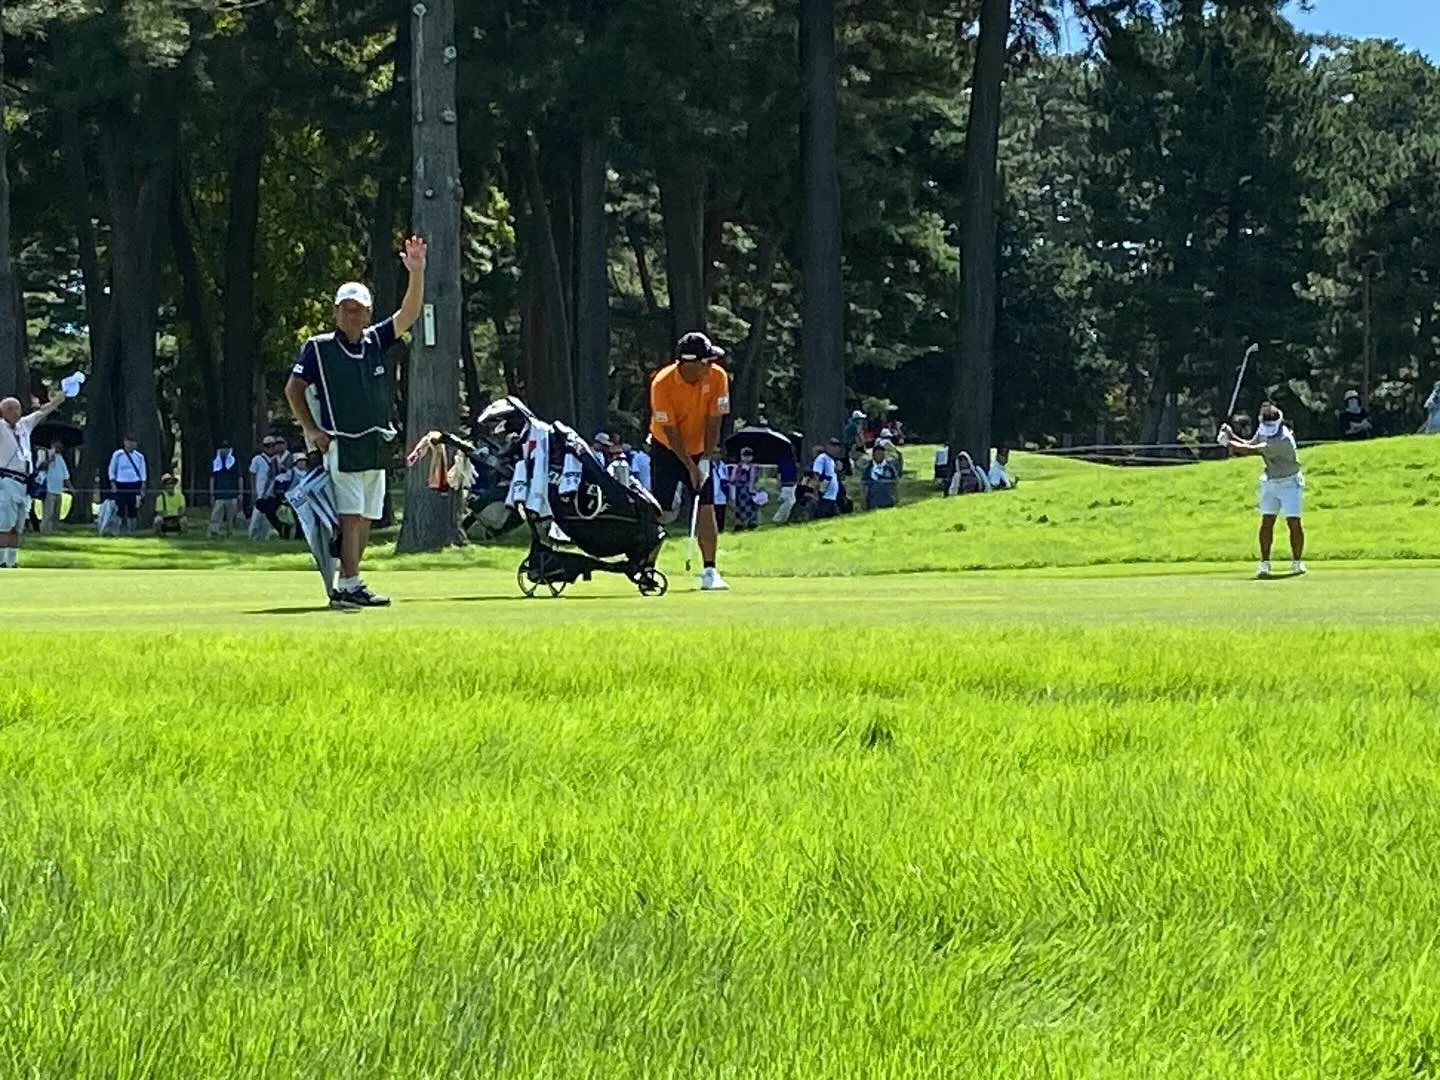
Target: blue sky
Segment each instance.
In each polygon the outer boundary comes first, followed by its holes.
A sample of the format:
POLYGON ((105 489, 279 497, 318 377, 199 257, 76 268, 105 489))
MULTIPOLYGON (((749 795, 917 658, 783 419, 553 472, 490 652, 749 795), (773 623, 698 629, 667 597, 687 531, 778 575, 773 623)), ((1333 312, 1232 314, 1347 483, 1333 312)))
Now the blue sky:
POLYGON ((1291 4, 1287 13, 1296 26, 1313 33, 1333 33, 1356 37, 1394 38, 1406 46, 1424 53, 1433 61, 1440 61, 1440 0, 1314 0, 1310 13, 1300 13, 1297 5, 1291 4))
MULTIPOLYGON (((1303 12, 1293 0, 1285 11, 1297 27, 1312 33, 1331 33, 1354 37, 1375 37, 1398 40, 1404 46, 1424 53, 1433 62, 1440 62, 1440 0, 1313 0, 1311 12, 1303 12)), ((1080 42, 1078 28, 1066 25, 1063 29, 1062 47, 1075 48, 1080 42)))

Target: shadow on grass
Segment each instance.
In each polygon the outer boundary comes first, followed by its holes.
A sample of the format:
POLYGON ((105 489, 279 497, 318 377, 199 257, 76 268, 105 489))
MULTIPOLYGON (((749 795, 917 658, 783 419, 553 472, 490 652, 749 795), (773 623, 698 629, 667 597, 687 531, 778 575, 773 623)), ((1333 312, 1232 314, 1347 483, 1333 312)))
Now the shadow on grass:
POLYGON ((572 594, 568 592, 556 598, 544 593, 529 598, 519 594, 440 597, 418 598, 399 601, 406 606, 459 603, 556 602, 613 600, 624 597, 589 594, 572 594))

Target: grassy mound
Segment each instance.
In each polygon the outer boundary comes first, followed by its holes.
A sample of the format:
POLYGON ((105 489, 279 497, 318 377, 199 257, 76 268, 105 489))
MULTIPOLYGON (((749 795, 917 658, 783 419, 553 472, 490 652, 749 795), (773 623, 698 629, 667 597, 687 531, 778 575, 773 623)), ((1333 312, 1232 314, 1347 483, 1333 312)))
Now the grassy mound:
MULTIPOLYGON (((928 488, 929 448, 908 448, 904 504, 895 510, 722 537, 721 560, 727 576, 844 576, 989 569, 1244 561, 1254 558, 1258 460, 1253 458, 1166 468, 1120 468, 1017 453, 1011 467, 1022 483, 1018 491, 942 499, 928 488)), ((1352 445, 1326 445, 1301 452, 1307 482, 1305 508, 1310 561, 1440 559, 1440 438, 1414 436, 1352 445)), ((27 538, 26 562, 30 566, 173 569, 305 569, 309 561, 299 544, 207 541, 201 534, 180 540, 98 538, 85 533, 27 538)), ((520 535, 503 543, 419 556, 395 557, 392 532, 373 548, 367 564, 376 569, 514 568, 520 535)), ((685 523, 678 523, 661 564, 672 572, 684 562, 685 523)))

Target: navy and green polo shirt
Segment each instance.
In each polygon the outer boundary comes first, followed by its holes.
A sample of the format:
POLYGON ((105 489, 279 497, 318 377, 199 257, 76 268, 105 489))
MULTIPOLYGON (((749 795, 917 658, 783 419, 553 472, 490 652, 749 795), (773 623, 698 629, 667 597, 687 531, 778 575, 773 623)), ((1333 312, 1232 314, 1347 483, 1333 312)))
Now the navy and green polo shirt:
POLYGON ((365 329, 357 343, 334 331, 312 337, 304 343, 291 372, 308 384, 306 397, 318 426, 337 442, 339 472, 356 472, 385 468, 391 456, 387 445, 397 433, 391 422, 392 402, 392 372, 385 355, 397 338, 393 317, 365 329))

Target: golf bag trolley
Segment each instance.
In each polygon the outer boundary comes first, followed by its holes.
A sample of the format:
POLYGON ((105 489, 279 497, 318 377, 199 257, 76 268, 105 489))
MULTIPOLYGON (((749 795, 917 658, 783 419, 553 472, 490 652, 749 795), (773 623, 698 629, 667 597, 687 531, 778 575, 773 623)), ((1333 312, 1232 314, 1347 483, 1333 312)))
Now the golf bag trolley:
POLYGON ((465 495, 471 514, 487 520, 487 527, 495 537, 525 524, 531 537, 529 551, 516 570, 517 583, 524 596, 533 597, 543 589, 555 598, 577 580, 590 581, 595 573, 623 574, 643 596, 661 596, 668 590, 668 580, 655 564, 666 536, 660 524, 663 509, 637 480, 622 481, 607 471, 602 458, 572 429, 560 422, 543 422, 517 398, 507 397, 490 405, 476 421, 474 442, 453 433, 432 431, 422 439, 408 459, 413 465, 426 450, 448 447, 466 456, 469 466, 465 495))

